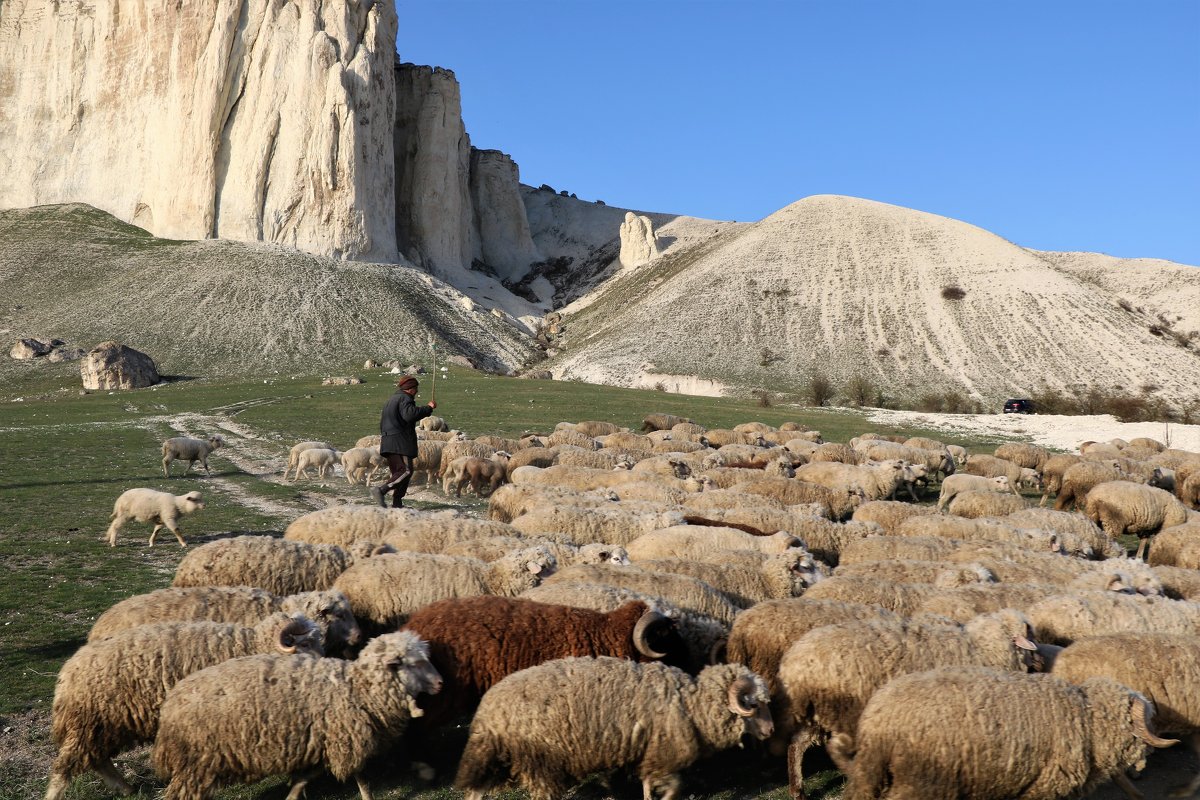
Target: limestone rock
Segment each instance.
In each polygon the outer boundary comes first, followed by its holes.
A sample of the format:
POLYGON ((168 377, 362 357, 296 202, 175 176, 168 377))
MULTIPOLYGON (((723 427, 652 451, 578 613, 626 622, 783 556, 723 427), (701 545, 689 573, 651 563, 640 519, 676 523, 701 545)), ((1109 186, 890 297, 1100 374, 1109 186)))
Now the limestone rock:
POLYGON ((85 351, 79 348, 56 348, 51 351, 47 357, 48 362, 57 363, 67 361, 76 361, 80 359, 85 355, 85 351))
POLYGON ((327 377, 322 380, 322 386, 330 386, 359 385, 364 383, 362 378, 354 376, 336 376, 334 377, 327 377))
POLYGON ((51 344, 35 338, 23 338, 14 343, 9 354, 10 358, 17 360, 28 360, 49 354, 52 350, 51 344))
POLYGON ((480 260, 492 268, 502 280, 518 281, 528 273, 530 264, 541 260, 532 238, 520 190, 518 165, 509 156, 497 150, 471 149, 469 185, 473 216, 478 226, 477 236, 480 243, 480 260))
POLYGON ((620 228, 620 250, 619 261, 623 267, 634 267, 648 262, 659 254, 659 250, 652 223, 649 217, 636 214, 630 211, 625 213, 625 219, 620 228))
POLYGON ((141 388, 158 383, 161 379, 151 356, 113 341, 98 344, 81 361, 80 368, 84 389, 122 389, 141 388))
POLYGON ((451 355, 446 360, 447 363, 472 369, 476 369, 476 367, 472 360, 462 355, 451 355))
POLYGON ((0 26, 0 124, 5 136, 0 153, 0 209, 83 201, 166 238, 216 238, 280 243, 325 256, 395 260, 395 204, 392 127, 396 97, 393 70, 397 25, 394 3, 339 0, 239 3, 205 0, 182 3, 148 3, 141 0, 88 0, 51 4, 41 0, 4 0, 0 26))

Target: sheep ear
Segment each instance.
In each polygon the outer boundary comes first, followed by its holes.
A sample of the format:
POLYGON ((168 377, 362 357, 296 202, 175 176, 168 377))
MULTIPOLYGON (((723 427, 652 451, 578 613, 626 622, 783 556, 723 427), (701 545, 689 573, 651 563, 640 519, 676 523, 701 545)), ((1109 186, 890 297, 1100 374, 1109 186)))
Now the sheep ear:
POLYGON ((1023 635, 1013 637, 1014 644, 1020 649, 1028 651, 1037 651, 1037 646, 1032 641, 1023 635))

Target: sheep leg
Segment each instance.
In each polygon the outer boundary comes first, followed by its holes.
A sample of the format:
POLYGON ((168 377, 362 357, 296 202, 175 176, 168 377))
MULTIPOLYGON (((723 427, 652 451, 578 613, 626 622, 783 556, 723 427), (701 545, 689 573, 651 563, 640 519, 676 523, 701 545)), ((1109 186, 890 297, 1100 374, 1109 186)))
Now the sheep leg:
POLYGON ((1139 537, 1139 544, 1135 556, 1135 560, 1143 560, 1144 552, 1149 541, 1149 537, 1139 537))
POLYGON ((643 778, 643 800, 654 800, 655 790, 662 789, 662 800, 677 800, 681 787, 681 779, 676 775, 670 775, 665 778, 657 779, 650 777, 643 778))
POLYGON ((802 764, 804 755, 808 749, 817 739, 816 731, 806 726, 800 726, 793 736, 788 748, 787 758, 788 764, 789 792, 793 800, 804 800, 802 764))
POLYGON ((202 465, 207 475, 211 476, 211 472, 207 463, 207 458, 205 455, 201 460, 202 465))
POLYGON ((1113 781, 1125 794, 1131 800, 1144 800, 1144 795, 1135 787, 1127 776, 1122 772, 1118 771, 1113 777, 1113 781))
POLYGON ((107 537, 110 547, 115 547, 118 532, 128 520, 129 518, 123 515, 118 515, 109 526, 107 533, 107 537))
POLYGON ((149 542, 148 546, 152 547, 154 544, 156 536, 159 530, 163 527, 162 523, 156 523, 149 538, 149 542))
POLYGON ((373 800, 367 781, 360 773, 356 773, 354 777, 358 786, 361 800, 373 800))
POLYGON ((182 536, 180 531, 173 520, 166 520, 165 525, 176 537, 181 547, 186 548, 187 544, 182 536))
POLYGON ((111 791, 123 796, 127 796, 134 793, 134 789, 124 778, 110 759, 96 767, 96 772, 111 791))
MULTIPOLYGON (((308 782, 314 778, 322 774, 323 769, 319 768, 315 768, 306 772, 292 776, 292 786, 285 800, 299 800, 308 782)), ((369 793, 364 800, 370 800, 369 793)))
POLYGON ((169 469, 169 465, 173 459, 169 456, 165 456, 162 461, 163 470, 166 477, 170 477, 169 469))
MULTIPOLYGON (((1200 787, 1200 773, 1198 773, 1189 783, 1170 792, 1169 796, 1175 798, 1189 798, 1193 796, 1200 787)), ((1188 742, 1194 753, 1200 756, 1200 734, 1194 733, 1188 736, 1188 742)))

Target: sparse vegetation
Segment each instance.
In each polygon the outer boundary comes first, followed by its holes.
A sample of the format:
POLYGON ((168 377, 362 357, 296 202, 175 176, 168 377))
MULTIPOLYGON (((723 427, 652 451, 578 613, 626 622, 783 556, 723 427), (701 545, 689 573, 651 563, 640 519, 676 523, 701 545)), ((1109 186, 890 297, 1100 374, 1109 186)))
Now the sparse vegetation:
POLYGON ((1134 309, 1132 304, 1128 300, 1120 297, 1117 301, 1117 305, 1125 311, 1129 313, 1133 313, 1134 309))
POLYGON ((810 376, 807 388, 807 399, 812 406, 820 407, 828 404, 835 395, 835 389, 831 381, 824 373, 815 372, 810 376))
POLYGON ((764 390, 756 390, 751 394, 758 400, 758 406, 762 408, 770 408, 773 404, 771 392, 764 390))
POLYGON ((867 376, 860 374, 855 374, 847 383, 845 392, 851 404, 857 407, 871 406, 879 393, 875 383, 867 376))
POLYGON ((957 285, 947 285, 942 288, 941 295, 944 299, 957 301, 966 297, 966 291, 957 285))

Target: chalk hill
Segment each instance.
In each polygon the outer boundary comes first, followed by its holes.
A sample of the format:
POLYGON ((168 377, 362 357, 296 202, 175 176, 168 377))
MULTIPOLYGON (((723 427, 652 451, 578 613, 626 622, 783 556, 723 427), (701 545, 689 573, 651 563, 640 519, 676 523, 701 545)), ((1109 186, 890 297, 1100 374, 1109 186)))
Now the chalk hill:
POLYGON ((672 384, 672 376, 694 376, 739 389, 801 390, 815 371, 842 385, 857 374, 870 379, 889 396, 913 398, 927 392, 955 389, 990 403, 1004 396, 1025 396, 1040 385, 1120 387, 1134 392, 1151 383, 1170 397, 1193 397, 1200 372, 1200 339, 1186 340, 1200 298, 1200 269, 1144 259, 1134 265, 1089 253, 1042 253, 1024 249, 980 228, 928 213, 842 196, 813 196, 793 204, 756 223, 717 225, 708 238, 681 240, 647 265, 622 271, 565 309, 567 342, 549 364, 556 376, 624 385, 672 384))

